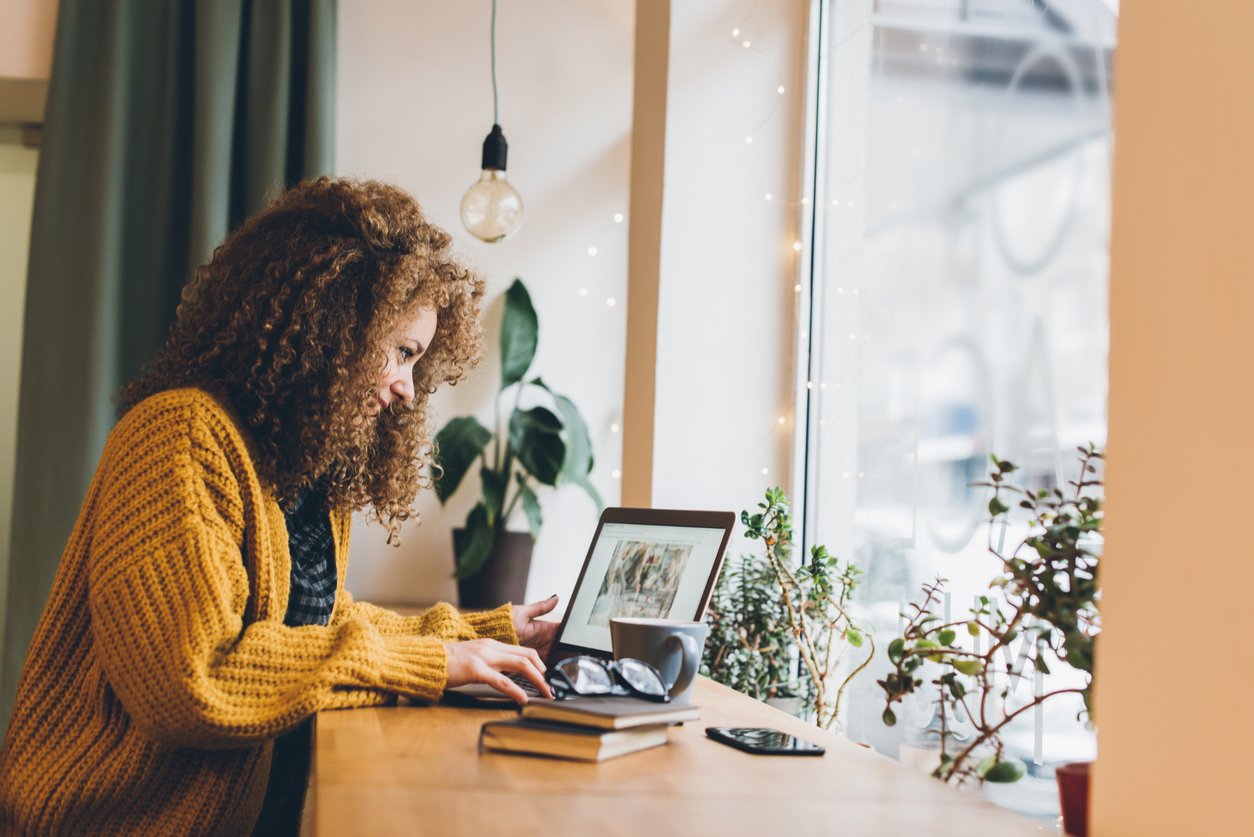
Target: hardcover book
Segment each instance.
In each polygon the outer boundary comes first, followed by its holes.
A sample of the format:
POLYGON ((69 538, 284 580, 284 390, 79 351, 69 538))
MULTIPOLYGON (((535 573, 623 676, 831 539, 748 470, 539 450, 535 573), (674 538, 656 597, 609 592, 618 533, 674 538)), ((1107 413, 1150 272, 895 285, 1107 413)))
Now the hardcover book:
POLYGON ((624 729, 641 726, 678 723, 699 719, 699 707, 656 702, 630 697, 576 697, 564 700, 532 699, 521 708, 521 716, 526 719, 551 721, 603 729, 624 729))
POLYGON ((585 761, 597 762, 665 744, 668 740, 666 725, 641 726, 620 730, 604 730, 587 727, 518 718, 508 720, 488 722, 481 727, 480 750, 489 750, 533 754, 585 761))

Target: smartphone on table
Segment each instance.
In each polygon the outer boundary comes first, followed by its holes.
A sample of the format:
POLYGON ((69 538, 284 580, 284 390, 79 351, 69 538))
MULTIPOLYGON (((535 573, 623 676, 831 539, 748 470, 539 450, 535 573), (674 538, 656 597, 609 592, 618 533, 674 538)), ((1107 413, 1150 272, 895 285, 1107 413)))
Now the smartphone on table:
POLYGON ((821 746, 776 729, 761 727, 706 727, 706 735, 712 739, 749 753, 776 755, 805 755, 818 756, 825 754, 825 749, 821 746))

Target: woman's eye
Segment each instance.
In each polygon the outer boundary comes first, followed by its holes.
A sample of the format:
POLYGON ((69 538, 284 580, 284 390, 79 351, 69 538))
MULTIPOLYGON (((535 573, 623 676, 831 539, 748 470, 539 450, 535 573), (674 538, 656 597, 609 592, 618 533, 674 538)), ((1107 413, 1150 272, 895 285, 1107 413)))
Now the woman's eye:
POLYGON ((402 362, 406 362, 416 355, 415 351, 405 346, 401 346, 398 353, 402 362))

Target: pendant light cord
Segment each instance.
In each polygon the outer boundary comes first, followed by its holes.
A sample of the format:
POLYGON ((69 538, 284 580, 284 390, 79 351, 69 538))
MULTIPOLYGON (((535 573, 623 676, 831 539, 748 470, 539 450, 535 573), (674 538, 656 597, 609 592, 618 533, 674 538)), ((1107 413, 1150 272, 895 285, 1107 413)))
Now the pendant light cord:
POLYGON ((499 102, 497 86, 496 63, 496 30, 497 0, 492 0, 491 29, 491 70, 493 90, 494 114, 494 120, 493 124, 499 124, 499 102))

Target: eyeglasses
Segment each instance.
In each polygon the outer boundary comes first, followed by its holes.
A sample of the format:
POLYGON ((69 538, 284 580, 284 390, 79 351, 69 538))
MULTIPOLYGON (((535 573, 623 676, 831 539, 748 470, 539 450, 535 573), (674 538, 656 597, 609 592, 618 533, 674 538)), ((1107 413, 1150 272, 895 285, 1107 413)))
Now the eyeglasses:
POLYGON ((659 702, 669 702, 666 685, 657 669, 652 665, 642 660, 631 658, 609 661, 586 655, 580 655, 565 659, 552 666, 546 676, 546 680, 553 689, 556 698, 560 699, 572 696, 633 696, 659 702))

